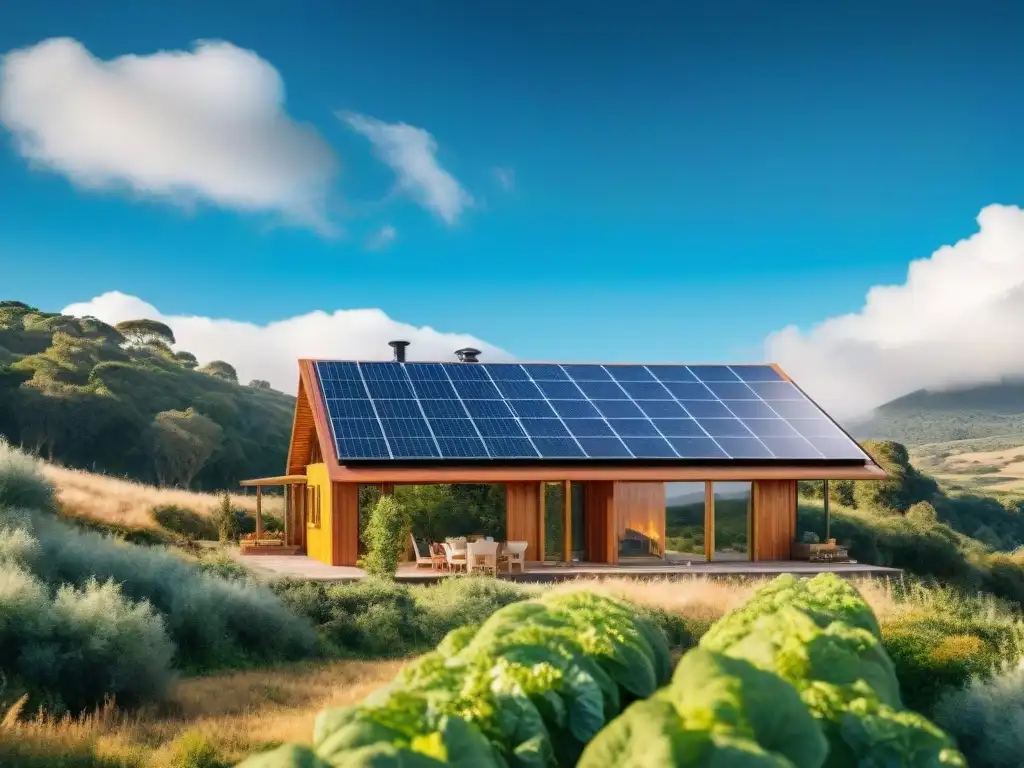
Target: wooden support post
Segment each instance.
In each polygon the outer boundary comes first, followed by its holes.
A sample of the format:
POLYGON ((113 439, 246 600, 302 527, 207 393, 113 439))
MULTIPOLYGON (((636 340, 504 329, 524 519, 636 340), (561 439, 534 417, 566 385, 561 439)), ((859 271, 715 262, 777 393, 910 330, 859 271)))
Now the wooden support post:
POLYGON ((292 545, 291 536, 291 529, 290 520, 292 508, 291 485, 285 485, 282 489, 284 504, 284 511, 283 524, 284 528, 283 539, 283 543, 287 546, 292 545))
POLYGON ((538 534, 538 547, 539 561, 546 561, 546 483, 540 481, 539 486, 539 502, 537 506, 537 510, 538 518, 537 522, 538 534))
POLYGON ((714 559, 715 545, 715 519, 713 482, 706 480, 705 487, 705 530, 704 534, 705 552, 706 559, 709 563, 714 559))
POLYGON ((572 497, 571 482, 567 480, 563 482, 563 559, 567 563, 572 563, 572 497))
POLYGON ((386 496, 394 494, 394 483, 380 483, 380 489, 382 496, 386 496))
POLYGON ((830 508, 829 482, 827 479, 823 481, 823 502, 824 524, 824 543, 829 543, 831 531, 830 508))
POLYGON ((256 500, 255 527, 256 544, 258 546, 262 537, 262 511, 261 507, 262 497, 262 486, 256 486, 256 500))

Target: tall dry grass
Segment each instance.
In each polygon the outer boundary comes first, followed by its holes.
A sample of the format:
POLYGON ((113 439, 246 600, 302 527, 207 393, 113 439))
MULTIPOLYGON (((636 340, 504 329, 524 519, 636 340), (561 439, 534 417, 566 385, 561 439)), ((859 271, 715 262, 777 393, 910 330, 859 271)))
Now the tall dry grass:
POLYGON ((345 661, 326 664, 299 664, 264 670, 222 674, 180 681, 164 706, 123 714, 110 705, 84 716, 55 718, 39 715, 27 717, 14 707, 0 723, 0 765, 49 765, 46 759, 78 757, 80 761, 69 765, 120 766, 127 768, 168 768, 185 763, 183 753, 209 753, 221 764, 231 764, 282 741, 307 741, 316 715, 322 708, 352 705, 392 679, 404 661, 345 661))
MULTIPOLYGON (((162 505, 176 505, 193 511, 204 516, 212 516, 220 501, 218 495, 174 489, 155 487, 132 481, 67 468, 39 461, 40 470, 57 487, 58 501, 66 514, 130 528, 154 529, 159 527, 151 513, 154 507, 162 505)), ((251 513, 255 513, 255 495, 238 493, 232 495, 232 504, 251 513)), ((264 496, 263 511, 277 516, 281 515, 283 508, 282 499, 272 496, 264 496)))

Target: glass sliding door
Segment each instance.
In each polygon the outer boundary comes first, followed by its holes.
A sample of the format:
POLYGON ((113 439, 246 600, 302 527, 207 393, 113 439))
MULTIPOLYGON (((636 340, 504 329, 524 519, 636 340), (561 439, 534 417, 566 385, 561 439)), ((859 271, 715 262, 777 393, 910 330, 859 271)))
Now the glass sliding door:
POLYGON ((584 559, 586 543, 585 532, 586 518, 584 513, 585 505, 585 499, 584 495, 585 485, 579 482, 571 482, 570 486, 571 504, 571 527, 572 549, 572 559, 581 563, 584 559))
POLYGON ((752 482, 713 482, 712 486, 713 490, 714 551, 713 560, 751 560, 752 504, 752 482))
POLYGON ((665 484, 665 560, 670 561, 705 561, 705 506, 706 482, 675 482, 665 484))

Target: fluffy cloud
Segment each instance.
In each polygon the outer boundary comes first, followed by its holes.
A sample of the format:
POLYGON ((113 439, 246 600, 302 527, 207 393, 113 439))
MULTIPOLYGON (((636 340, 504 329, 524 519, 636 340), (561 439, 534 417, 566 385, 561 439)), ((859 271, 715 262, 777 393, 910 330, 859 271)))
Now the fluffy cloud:
POLYGON ((82 187, 93 189, 126 187, 140 194, 187 202, 202 201, 239 210, 281 213, 289 221, 331 230, 325 210, 328 188, 337 166, 334 154, 313 128, 294 122, 284 110, 284 86, 276 69, 254 53, 223 42, 199 42, 192 51, 165 51, 142 56, 128 55, 108 61, 99 60, 74 39, 56 38, 4 55, 0 75, 0 122, 14 134, 18 151, 31 162, 61 173, 82 187))
POLYGON ((365 241, 364 246, 367 250, 376 251, 384 250, 394 242, 397 236, 397 231, 394 226, 389 224, 383 226, 368 236, 365 241))
POLYGON ((342 113, 338 115, 354 130, 370 140, 379 159, 391 167, 397 175, 399 188, 448 224, 454 224, 464 209, 473 204, 473 199, 455 178, 439 164, 436 155, 438 147, 432 135, 423 129, 403 123, 388 124, 375 118, 354 113, 342 113))
POLYGON ((142 299, 115 291, 105 293, 86 302, 69 305, 62 312, 77 316, 91 315, 113 325, 127 319, 146 318, 162 321, 172 328, 177 341, 176 349, 191 351, 203 363, 219 359, 234 364, 241 380, 264 379, 282 391, 294 393, 297 385, 297 358, 318 358, 386 360, 391 358, 390 340, 403 339, 412 342, 407 352, 410 360, 455 360, 453 351, 467 345, 482 349, 485 360, 509 360, 510 354, 469 335, 441 332, 429 327, 417 327, 394 320, 379 309, 354 309, 329 312, 317 311, 262 325, 225 319, 195 316, 166 315, 142 299))
POLYGON ((919 389, 946 389, 1024 375, 1024 210, 1013 206, 992 205, 983 209, 977 217, 979 232, 953 245, 943 246, 929 257, 912 262, 903 285, 873 287, 868 293, 863 307, 857 312, 827 320, 805 333, 789 326, 766 339, 767 358, 779 362, 820 404, 840 418, 854 418, 891 399, 919 389))

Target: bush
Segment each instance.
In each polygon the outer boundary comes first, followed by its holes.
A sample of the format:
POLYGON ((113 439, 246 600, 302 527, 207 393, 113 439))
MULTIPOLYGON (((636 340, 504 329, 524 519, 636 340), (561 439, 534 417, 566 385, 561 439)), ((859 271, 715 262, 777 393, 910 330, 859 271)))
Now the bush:
POLYGON ((11 447, 4 439, 0 436, 0 508, 25 508, 56 514, 58 510, 54 488, 41 474, 36 460, 11 447))
POLYGON ((163 620, 146 602, 134 603, 124 597, 116 584, 87 581, 81 590, 65 584, 52 593, 40 580, 14 565, 0 563, 0 671, 13 690, 8 695, 29 694, 32 706, 45 706, 48 710, 78 712, 101 705, 106 697, 114 697, 121 705, 130 706, 162 696, 171 679, 170 665, 175 649, 166 633, 163 620))
POLYGON ((177 505, 170 504, 157 506, 152 509, 152 514, 157 523, 166 530, 193 540, 215 540, 219 537, 217 527, 212 520, 189 509, 177 505))
POLYGON ((366 526, 362 533, 362 539, 368 550, 360 565, 369 575, 384 579, 394 579, 401 556, 405 549, 410 529, 410 523, 403 507, 392 495, 383 495, 373 507, 366 526))
POLYGON ((230 495, 226 492, 221 496, 219 504, 212 521, 217 530, 218 537, 221 541, 230 542, 237 542, 242 536, 255 532, 255 518, 245 511, 232 506, 230 495))
POLYGON ((230 768, 231 762, 223 759, 214 743, 204 734, 198 731, 191 730, 184 733, 176 739, 171 748, 170 768, 230 768))
POLYGON ((935 721, 956 739, 959 747, 972 766, 985 766, 989 768, 1019 768, 1024 750, 1024 663, 1008 666, 992 678, 973 680, 967 688, 945 694, 935 706, 935 721))

